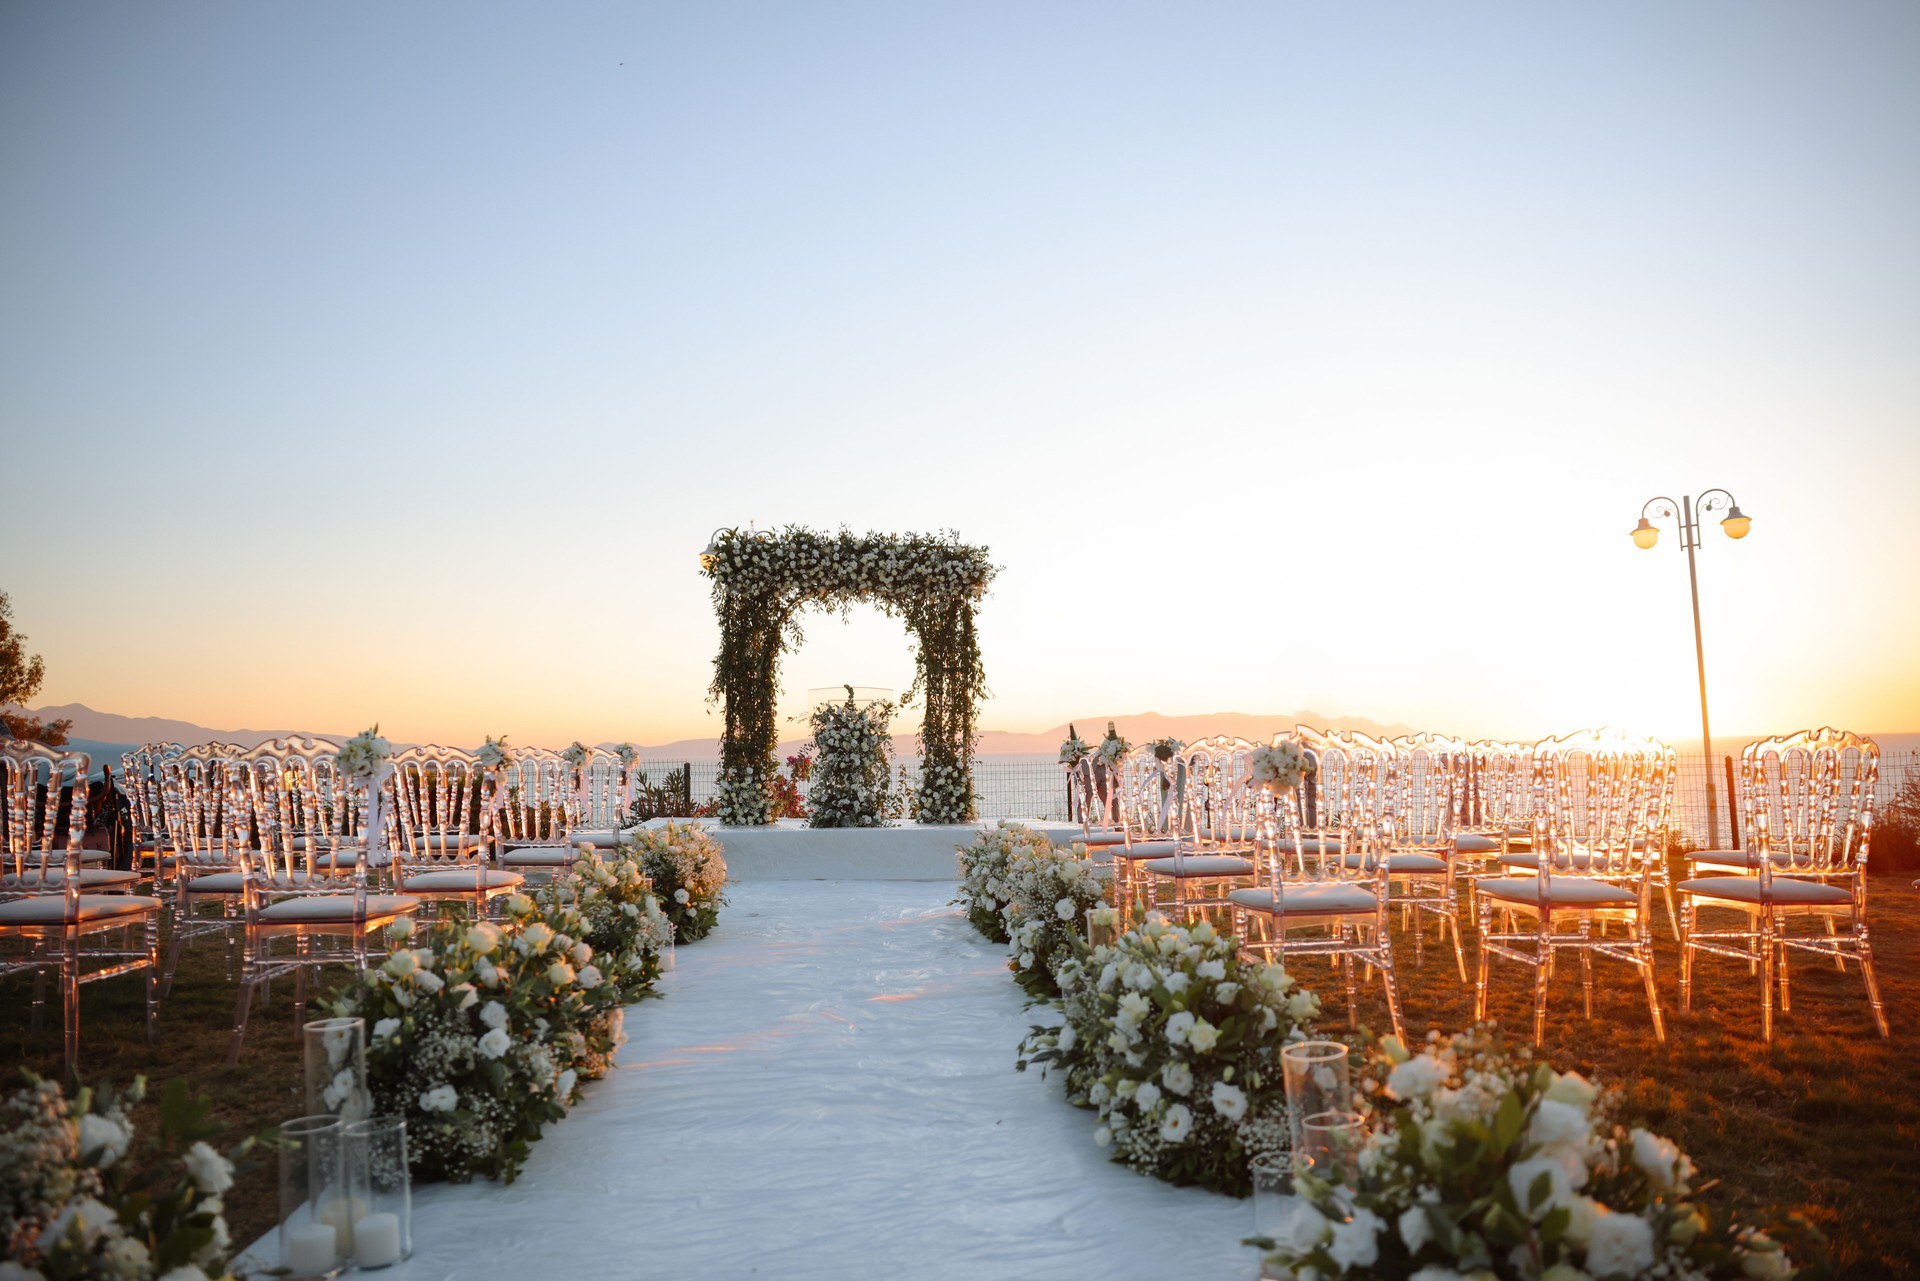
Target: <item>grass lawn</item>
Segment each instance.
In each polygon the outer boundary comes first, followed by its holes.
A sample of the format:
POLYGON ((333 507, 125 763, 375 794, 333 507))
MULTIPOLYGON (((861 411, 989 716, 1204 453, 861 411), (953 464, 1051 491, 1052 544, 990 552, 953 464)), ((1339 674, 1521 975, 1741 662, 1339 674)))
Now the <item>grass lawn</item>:
MULTIPOLYGON (((1757 984, 1738 963, 1706 958, 1696 975, 1694 1012, 1678 1010, 1676 949, 1659 908, 1659 984, 1669 1032, 1665 1045, 1654 1040, 1639 980, 1626 966, 1597 960, 1594 1020, 1581 1017, 1578 964, 1560 966, 1550 1000, 1545 1055, 1557 1068, 1572 1068, 1625 1092, 1625 1117, 1674 1137, 1721 1186, 1706 1199, 1748 1221, 1799 1210, 1829 1235, 1832 1265, 1845 1278, 1912 1276, 1920 1255, 1920 895, 1902 878, 1875 880, 1869 892, 1877 966, 1893 1037, 1877 1036, 1856 968, 1842 974, 1810 957, 1795 959, 1792 1012, 1777 1016, 1773 1046, 1759 1040, 1757 984)), ((128 976, 83 988, 81 1052, 85 1080, 148 1078, 152 1096, 176 1076, 210 1097, 228 1143, 301 1113, 300 1056, 288 982, 276 983, 271 1004, 254 1012, 241 1064, 224 1065, 237 985, 226 977, 220 943, 203 938, 190 945, 172 993, 161 1007, 161 1040, 150 1047, 142 1035, 141 982, 128 976)), ((1432 1028, 1455 1031, 1470 1022, 1473 996, 1454 971, 1450 949, 1432 945, 1430 925, 1424 964, 1415 968, 1410 940, 1401 940, 1400 975, 1410 1037, 1432 1028)), ((31 980, 17 976, 0 982, 0 1086, 13 1087, 22 1066, 57 1078, 61 1072, 58 1003, 37 1035, 28 1031, 31 980)), ((226 1202, 235 1243, 242 1247, 271 1227, 277 1213, 271 1157, 242 1175, 226 1202)), ((1530 970, 1496 959, 1490 1012, 1524 1038, 1530 1014, 1530 970)), ((1346 1017, 1344 996, 1324 968, 1309 964, 1296 972, 1324 995, 1323 1027, 1338 1037, 1346 1017)), ((1361 990, 1358 1014, 1362 1024, 1384 1028, 1387 1014, 1377 981, 1361 990)), ((1476 959, 1471 925, 1466 938, 1469 974, 1476 959)), ((144 1133, 153 1126, 150 1106, 140 1119, 144 1133)))

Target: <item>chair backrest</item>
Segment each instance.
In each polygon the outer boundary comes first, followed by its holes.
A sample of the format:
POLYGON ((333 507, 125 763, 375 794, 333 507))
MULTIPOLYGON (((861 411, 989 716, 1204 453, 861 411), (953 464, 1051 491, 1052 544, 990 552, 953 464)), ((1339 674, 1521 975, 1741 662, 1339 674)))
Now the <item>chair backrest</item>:
POLYGON ((574 829, 618 829, 629 805, 631 770, 614 752, 594 747, 585 762, 573 772, 575 783, 569 803, 569 824, 574 829))
POLYGON ((516 846, 562 846, 570 843, 569 800, 572 793, 570 771, 558 753, 540 748, 512 749, 508 762, 494 771, 494 789, 492 797, 492 829, 498 839, 516 846))
POLYGON ((1390 754, 1384 746, 1368 737, 1299 726, 1292 735, 1275 734, 1272 747, 1290 741, 1305 754, 1315 767, 1292 789, 1268 794, 1269 825, 1266 846, 1266 876, 1276 886, 1350 883, 1369 886, 1377 881, 1386 854, 1380 837, 1380 799, 1390 754))
POLYGON ((1130 840, 1173 839, 1192 834, 1185 794, 1185 762, 1177 755, 1165 762, 1157 758, 1150 744, 1129 749, 1122 759, 1117 774, 1117 800, 1122 827, 1130 840))
POLYGON ((1532 744, 1482 739, 1465 745, 1466 758, 1456 831, 1507 836, 1531 835, 1533 818, 1532 744))
POLYGON ((1864 868, 1869 850, 1878 773, 1879 749, 1871 738, 1823 727, 1753 743, 1743 752, 1741 799, 1749 848, 1764 852, 1776 871, 1818 874, 1847 873, 1864 868))
POLYGON ((85 833, 90 759, 87 753, 54 748, 30 740, 0 739, 0 851, 7 855, 9 872, 18 872, 29 858, 36 869, 45 862, 63 862, 68 846, 77 846, 85 833))
POLYGON ((249 843, 251 809, 244 772, 236 758, 214 757, 193 748, 158 762, 163 816, 171 851, 188 865, 225 866, 236 860, 238 848, 249 843))
POLYGON ((1186 768, 1187 808, 1193 825, 1217 842, 1252 842, 1258 834, 1260 816, 1251 776, 1254 743, 1243 738, 1222 735, 1203 738, 1185 746, 1180 754, 1186 768))
POLYGON ((337 764, 339 745, 328 740, 302 736, 265 742, 243 754, 237 763, 245 782, 265 863, 280 869, 277 874, 304 873, 357 846, 357 834, 364 820, 364 798, 360 789, 340 774, 337 764))
POLYGON ((1457 743, 1430 734, 1390 740, 1384 744, 1389 753, 1381 803, 1385 833, 1395 848, 1452 852, 1467 755, 1457 743))
POLYGON ((398 836, 394 846, 408 864, 448 865, 472 862, 484 854, 489 812, 483 798, 485 772, 473 754, 454 748, 430 745, 405 749, 393 757, 394 818, 398 836))
POLYGON ((166 741, 142 746, 122 755, 122 775, 115 781, 131 806, 136 834, 140 839, 162 838, 165 832, 165 814, 162 799, 162 763, 178 757, 186 750, 178 742, 166 741))
POLYGON ((1544 874, 1628 879, 1652 869, 1653 822, 1662 817, 1665 791, 1671 787, 1672 752, 1655 740, 1633 739, 1606 731, 1585 731, 1538 743, 1533 752, 1535 784, 1535 845, 1544 874))
POLYGON ((1094 829, 1118 827, 1118 792, 1114 775, 1096 756, 1090 754, 1065 770, 1074 815, 1090 835, 1094 829))

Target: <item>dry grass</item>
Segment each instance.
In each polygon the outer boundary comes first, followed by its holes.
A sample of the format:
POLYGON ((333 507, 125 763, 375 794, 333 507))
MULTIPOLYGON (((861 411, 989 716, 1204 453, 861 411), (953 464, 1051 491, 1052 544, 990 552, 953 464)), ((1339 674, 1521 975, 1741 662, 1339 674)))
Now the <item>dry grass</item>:
MULTIPOLYGON (((1676 951, 1670 933, 1657 932, 1660 992, 1669 1027, 1665 1045, 1654 1040, 1640 983, 1625 965, 1597 961, 1594 1020, 1581 1017, 1578 965, 1560 967, 1550 998, 1545 1054, 1553 1063, 1623 1087, 1625 1116, 1675 1137, 1722 1186, 1709 1198, 1749 1222, 1801 1211, 1828 1233, 1833 1266, 1845 1278, 1913 1276, 1920 1250, 1920 966, 1920 894, 1902 881, 1875 880, 1870 894, 1877 967, 1894 1036, 1884 1041, 1875 1034, 1859 973, 1796 958, 1792 1011, 1779 1017, 1771 1048, 1758 1038, 1758 986, 1737 963, 1707 959, 1696 979, 1694 1012, 1678 1011, 1676 951)), ((219 945, 202 939, 189 949, 172 995, 162 1005, 160 1042, 150 1047, 141 1034, 140 983, 124 977, 90 986, 82 993, 82 1064, 87 1081, 145 1074, 156 1089, 177 1076, 209 1096, 230 1140, 263 1130, 301 1111, 299 1054, 287 983, 276 984, 273 1002, 254 1016, 241 1065, 224 1066, 236 987, 224 974, 219 945)), ((1471 991, 1453 970, 1451 950, 1429 944, 1420 968, 1403 938, 1400 971, 1409 1032, 1460 1030, 1472 1017, 1471 991)), ((0 981, 0 1048, 7 1087, 24 1067, 57 1077, 61 1070, 57 1004, 40 1034, 27 1032, 30 981, 0 981)), ((274 1174, 265 1162, 242 1178, 228 1201, 235 1239, 246 1244, 270 1227, 275 1217, 274 1174)), ((1530 971, 1496 959, 1491 1013, 1525 1035, 1530 1007, 1530 971)), ((1326 1021, 1334 1033, 1345 1015, 1344 996, 1311 967, 1301 977, 1325 993, 1326 1021)), ((1358 1014, 1363 1024, 1385 1026, 1385 1008, 1377 982, 1361 990, 1358 1014)), ((1466 938, 1469 973, 1476 957, 1471 926, 1466 938)))

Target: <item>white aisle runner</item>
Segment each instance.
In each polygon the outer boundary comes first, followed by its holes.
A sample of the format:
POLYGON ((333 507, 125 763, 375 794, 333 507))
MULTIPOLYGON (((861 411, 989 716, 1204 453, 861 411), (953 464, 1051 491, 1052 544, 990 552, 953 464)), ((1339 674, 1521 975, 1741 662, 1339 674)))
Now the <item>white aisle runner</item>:
POLYGON ((398 1280, 503 1278, 752 1278, 1058 1279, 1239 1278, 1255 1275, 1253 1254, 1237 1244, 1251 1229, 1249 1203, 1147 1179, 1110 1163, 1092 1141, 1093 1116, 1066 1104, 1059 1080, 1013 1070, 1017 1044, 1032 1019, 996 945, 985 942, 951 906, 952 883, 786 881, 735 884, 714 935, 681 949, 663 997, 630 1009, 621 1066, 540 1141, 516 1184, 425 1187, 416 1195, 416 1257, 380 1275, 398 1280))

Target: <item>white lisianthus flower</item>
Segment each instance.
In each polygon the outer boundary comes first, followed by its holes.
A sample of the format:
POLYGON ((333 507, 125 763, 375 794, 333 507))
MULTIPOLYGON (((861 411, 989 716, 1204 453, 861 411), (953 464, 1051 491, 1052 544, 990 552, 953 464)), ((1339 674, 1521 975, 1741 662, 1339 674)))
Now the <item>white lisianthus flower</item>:
POLYGON ((390 922, 387 932, 390 938, 397 941, 404 941, 412 938, 415 932, 415 923, 410 916, 401 916, 390 922))
POLYGON ((1132 1098, 1137 1109, 1144 1114, 1152 1111, 1163 1095, 1160 1089, 1153 1081, 1142 1081, 1138 1085, 1132 1098))
POLYGON ((79 1120, 77 1149, 80 1155, 90 1158, 99 1169, 110 1166, 124 1155, 130 1145, 132 1136, 130 1127, 109 1117, 87 1112, 79 1120))
POLYGON ((233 1186, 233 1167, 227 1159, 203 1141, 196 1141, 183 1156, 182 1160, 195 1187, 204 1194, 220 1195, 233 1186))
POLYGON ((1543 1148, 1583 1150, 1590 1136, 1590 1126, 1585 1111, 1574 1105, 1542 1097, 1528 1128, 1528 1137, 1534 1143, 1543 1148))
POLYGON ((1034 966, 1035 960, 1035 954, 1030 950, 1021 951, 1017 957, 1020 969, 1030 969, 1034 966))
POLYGON ((101 1261, 109 1275, 132 1278, 144 1277, 151 1262, 149 1250, 144 1242, 134 1238, 122 1236, 109 1242, 101 1253, 101 1261))
POLYGON ((1215 1081, 1210 1092, 1210 1101, 1215 1111, 1230 1122, 1237 1122, 1245 1115, 1248 1105, 1247 1096, 1241 1088, 1222 1081, 1215 1081))
POLYGON ((478 990, 470 983, 460 983, 453 989, 463 995, 458 1008, 463 1011, 472 1007, 477 1004, 479 999, 478 990))
POLYGON ((1646 1175, 1651 1183, 1663 1193, 1684 1190, 1695 1169, 1692 1163, 1671 1141, 1640 1128, 1631 1130, 1632 1160, 1646 1175))
POLYGON ((1544 1093, 1546 1099, 1575 1106, 1584 1109, 1590 1106, 1598 1096, 1599 1090, 1578 1073, 1571 1071, 1557 1075, 1552 1083, 1544 1093))
POLYGON ((422 1093, 417 1101, 423 1111, 432 1112, 451 1112, 456 1108, 458 1101, 458 1094, 452 1086, 443 1084, 432 1088, 422 1093))
POLYGON ((1199 1053, 1210 1053, 1217 1043, 1219 1035, 1218 1029, 1203 1018, 1197 1020, 1188 1034, 1188 1043, 1199 1053))
POLYGON ((1394 1066, 1389 1073, 1387 1087, 1394 1097, 1404 1100, 1425 1098, 1448 1079, 1450 1068, 1433 1055, 1423 1054, 1408 1059, 1394 1066))
POLYGON ((464 937, 469 947, 477 953, 490 954, 498 948, 504 937, 503 933, 498 927, 486 922, 479 922, 469 927, 464 937))
POLYGON ((672 897, 678 904, 687 905, 690 901, 691 896, 689 892, 684 886, 675 890, 672 897))
POLYGON ((1177 994, 1186 990, 1190 982, 1190 978, 1185 972, 1177 971, 1168 975, 1163 982, 1169 992, 1177 994))
POLYGON ((503 1004, 497 1000, 491 1000, 482 1006, 479 1015, 480 1021, 486 1026, 493 1029, 504 1029, 509 1020, 508 1012, 503 1004))
POLYGON ((95 1198, 84 1197, 68 1203, 55 1220, 43 1231, 36 1244, 43 1253, 51 1250, 54 1244, 67 1235, 70 1226, 78 1221, 83 1240, 90 1246, 105 1232, 117 1224, 117 1216, 113 1210, 95 1198))
POLYGON ((583 966, 589 963, 593 955, 593 950, 590 945, 583 941, 576 942, 571 950, 572 957, 576 965, 583 966))
POLYGON ((1333 1261, 1344 1269, 1364 1268, 1373 1264, 1378 1259, 1378 1238, 1386 1226, 1384 1221, 1370 1209, 1356 1208, 1349 1220, 1332 1224, 1332 1240, 1327 1251, 1333 1261))
POLYGON ((438 993, 445 985, 444 978, 430 970, 421 969, 413 975, 416 986, 429 993, 438 993))
POLYGON ((576 971, 566 961, 554 961, 546 971, 544 976, 550 984, 556 987, 564 987, 574 983, 577 977, 576 971))
POLYGON ((1296 1254, 1303 1255, 1315 1249, 1326 1240, 1331 1226, 1329 1220, 1303 1198, 1296 1198, 1292 1214, 1280 1235, 1280 1242, 1296 1254))
POLYGON ((1078 914, 1077 908, 1073 900, 1068 897, 1063 897, 1056 902, 1055 907, 1056 916, 1063 922, 1072 922, 1078 914))
POLYGON ((510 1038, 505 1029, 496 1027, 483 1034, 477 1041, 477 1047, 488 1060, 499 1059, 510 1047, 510 1038))
POLYGON ((1508 1174, 1509 1185, 1515 1200, 1522 1213, 1536 1222, 1555 1208, 1566 1204, 1575 1197, 1565 1166, 1552 1155, 1537 1155, 1511 1165, 1508 1174), (1533 1185, 1543 1174, 1549 1179, 1545 1198, 1536 1204, 1533 1200, 1533 1185))
POLYGON ((1587 1271, 1597 1276, 1620 1274, 1636 1277, 1643 1275, 1655 1262, 1654 1233, 1650 1223, 1635 1214, 1608 1212, 1596 1217, 1589 1232, 1585 1262, 1587 1271))
POLYGON ((1130 1029, 1138 1026, 1152 1010, 1152 1003, 1148 998, 1137 992, 1127 992, 1120 998, 1117 1008, 1117 1017, 1119 1025, 1124 1028, 1130 1029))
POLYGON ((1163 1141, 1176 1144, 1185 1142, 1192 1132, 1192 1112, 1185 1103, 1175 1103, 1168 1108, 1161 1121, 1160 1136, 1163 1141))
POLYGON ((568 1099, 572 1096, 577 1080, 577 1072, 570 1068, 561 1072, 556 1081, 556 1094, 563 1100, 568 1099))
POLYGON ((410 976, 418 970, 418 960, 412 950, 401 950, 392 953, 382 967, 388 973, 397 978, 410 976))
POLYGON ((1112 1097, 1111 1092, 1104 1081, 1097 1081, 1088 1089, 1088 1102, 1096 1107, 1104 1104, 1112 1097))
POLYGON ((555 939, 555 932, 543 922, 536 921, 524 928, 520 933, 519 942, 524 945, 524 949, 536 952, 544 951, 555 939))
POLYGON ((1193 1073, 1190 1066, 1184 1062, 1176 1060, 1168 1064, 1162 1071, 1161 1077, 1164 1087, 1173 1094, 1185 1097, 1191 1093, 1194 1083, 1193 1073))
POLYGON ((1133 962, 1127 966, 1123 976, 1124 986, 1137 991, 1143 991, 1153 986, 1153 974, 1146 966, 1138 962, 1133 962))
POLYGON ((500 981, 497 968, 490 961, 483 957, 476 963, 475 974, 487 988, 497 987, 500 981))
POLYGON ((599 969, 592 965, 586 965, 579 971, 577 976, 579 984, 585 990, 593 990, 601 986, 604 981, 604 977, 599 969))
POLYGON ((1410 1253, 1416 1254, 1432 1236, 1431 1224, 1423 1207, 1416 1205, 1409 1208, 1398 1217, 1396 1225, 1400 1238, 1410 1253))
POLYGON ((1218 958, 1210 958, 1196 965, 1195 973, 1198 977, 1218 982, 1224 980, 1226 973, 1224 961, 1218 958))
POLYGON ((1062 1026, 1058 1034, 1056 1043, 1059 1050, 1065 1052, 1073 1049, 1077 1041, 1077 1034, 1075 1029, 1070 1023, 1062 1026))
POLYGON ((1112 1130, 1106 1125, 1099 1125, 1094 1132, 1094 1140, 1097 1147, 1104 1148, 1110 1146, 1112 1139, 1112 1130))
MULTIPOLYGON (((1164 1034, 1169 1043, 1175 1045, 1185 1045, 1197 1020, 1197 1015, 1190 1011, 1182 1010, 1169 1016, 1165 1025, 1164 1034)), ((1127 998, 1122 998, 1123 1006, 1127 998)))
POLYGON ((384 1040, 398 1033, 401 1026, 401 1019, 389 1017, 377 1021, 372 1030, 372 1035, 375 1040, 384 1040))

